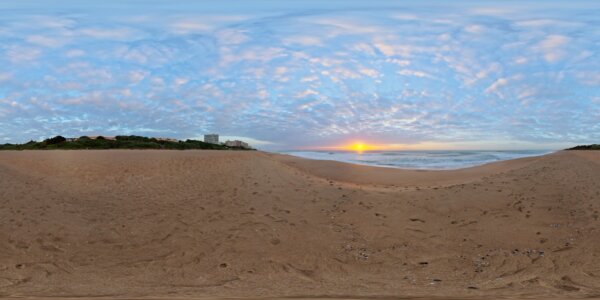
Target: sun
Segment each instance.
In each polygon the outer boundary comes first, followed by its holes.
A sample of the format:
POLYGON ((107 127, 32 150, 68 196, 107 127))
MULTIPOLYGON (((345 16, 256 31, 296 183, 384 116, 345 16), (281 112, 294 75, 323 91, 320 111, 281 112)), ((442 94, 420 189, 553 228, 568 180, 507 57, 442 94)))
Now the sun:
POLYGON ((365 145, 362 143, 358 143, 353 146, 353 148, 357 151, 364 151, 365 149, 365 145))
POLYGON ((359 154, 370 151, 377 151, 389 149, 391 148, 387 145, 383 144, 373 144, 364 142, 359 140, 355 140, 338 146, 330 147, 330 149, 342 150, 347 151, 355 152, 359 154))
POLYGON ((368 150, 368 146, 365 144, 361 142, 356 142, 358 143, 351 144, 348 148, 349 150, 359 152, 357 153, 361 153, 367 150, 368 150))

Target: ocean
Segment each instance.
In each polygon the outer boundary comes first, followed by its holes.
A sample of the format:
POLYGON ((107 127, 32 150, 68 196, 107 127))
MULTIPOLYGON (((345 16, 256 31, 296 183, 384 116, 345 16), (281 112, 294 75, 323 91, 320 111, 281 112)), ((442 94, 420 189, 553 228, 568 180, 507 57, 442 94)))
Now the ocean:
POLYGON ((282 153, 310 159, 325 160, 331 160, 357 164, 386 167, 409 169, 438 170, 446 170, 457 169, 475 166, 498 161, 513 159, 524 157, 544 155, 555 151, 545 150, 493 151, 476 151, 466 150, 460 151, 370 151, 361 153, 344 151, 283 151, 282 153))

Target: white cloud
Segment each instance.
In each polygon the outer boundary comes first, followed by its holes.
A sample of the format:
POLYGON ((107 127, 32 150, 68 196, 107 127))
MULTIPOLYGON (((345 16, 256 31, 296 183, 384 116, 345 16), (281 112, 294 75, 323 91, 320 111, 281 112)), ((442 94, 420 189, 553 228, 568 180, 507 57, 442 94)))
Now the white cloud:
POLYGON ((213 26, 206 23, 192 20, 182 20, 176 22, 171 25, 171 28, 174 33, 181 34, 200 33, 209 31, 213 30, 213 26))
POLYGON ((219 44, 226 45, 231 45, 240 44, 246 42, 250 39, 249 36, 244 33, 244 31, 231 29, 224 29, 216 32, 215 35, 219 43, 219 44))
POLYGON ((484 15, 500 17, 504 17, 514 15, 520 11, 518 11, 512 8, 506 7, 493 7, 489 6, 487 7, 476 7, 469 10, 470 13, 476 15, 484 15))
POLYGON ((152 77, 151 80, 152 85, 156 87, 161 87, 165 86, 165 82, 163 78, 162 77, 154 76, 156 77, 152 77))
POLYGON ((439 41, 446 42, 450 41, 452 38, 452 36, 448 33, 444 33, 439 35, 438 34, 437 38, 439 41))
POLYGON ((36 48, 27 47, 19 46, 9 46, 6 51, 5 54, 9 61, 13 63, 19 63, 32 61, 37 59, 42 53, 42 51, 36 48))
POLYGON ((316 99, 309 102, 305 103, 304 103, 297 107, 298 110, 307 111, 313 110, 312 109, 313 107, 322 103, 322 100, 318 99, 316 99))
POLYGON ((125 28, 116 28, 112 29, 96 28, 85 28, 78 31, 80 35, 96 39, 122 40, 126 40, 130 38, 134 37, 134 33, 132 30, 125 28))
POLYGON ((285 76, 289 71, 289 68, 285 66, 280 66, 276 68, 275 67, 274 74, 275 76, 272 78, 280 82, 285 82, 289 81, 290 78, 285 76))
POLYGON ((376 38, 373 43, 376 48, 382 53, 386 56, 396 56, 409 57, 414 52, 422 52, 427 49, 423 48, 403 42, 396 42, 392 43, 388 42, 381 38, 376 38))
POLYGON ((341 35, 353 35, 364 34, 381 33, 386 31, 387 28, 358 22, 352 19, 335 18, 329 17, 321 18, 312 19, 313 23, 327 26, 322 33, 327 35, 329 37, 333 37, 341 35))
POLYGON ((257 96, 259 99, 263 99, 263 100, 268 98, 269 96, 269 94, 267 90, 263 89, 262 89, 257 92, 257 96))
POLYGON ((532 97, 537 95, 539 91, 536 87, 525 86, 525 87, 520 90, 517 96, 520 101, 525 105, 529 103, 529 101, 532 97))
POLYGON ((408 66, 412 63, 408 60, 404 60, 392 58, 389 58, 385 60, 387 61, 385 62, 395 64, 399 66, 404 67, 408 66))
POLYGON ((485 31, 485 27, 481 25, 476 24, 473 24, 466 26, 464 29, 466 32, 474 34, 480 34, 484 32, 485 31))
POLYGON ((521 56, 514 58, 514 63, 519 65, 524 64, 528 62, 528 59, 525 57, 521 56))
POLYGON ((52 29, 62 29, 73 26, 77 23, 72 19, 63 17, 41 16, 37 16, 33 18, 32 18, 34 23, 36 26, 40 26, 52 29))
POLYGON ((498 91, 498 89, 508 84, 508 80, 505 78, 499 78, 493 83, 485 90, 485 93, 493 93, 498 91))
POLYGON ((514 22, 514 25, 522 27, 532 28, 547 27, 557 27, 568 28, 579 27, 583 25, 583 24, 576 22, 568 21, 553 19, 530 19, 514 22))
POLYGON ((473 78, 470 78, 466 80, 466 84, 471 85, 482 79, 486 78, 487 77, 491 74, 496 73, 501 70, 501 65, 496 62, 492 62, 488 67, 477 72, 473 78))
POLYGON ((593 56, 594 54, 594 52, 586 50, 584 50, 580 52, 581 53, 573 58, 576 60, 585 60, 593 56))
MULTIPOLYGON (((353 71, 343 67, 336 67, 329 70, 336 75, 337 75, 342 78, 352 78, 354 79, 362 77, 357 73, 353 71)), ((333 76, 332 79, 333 81, 333 76)))
POLYGON ((85 51, 78 49, 71 49, 73 50, 69 50, 65 53, 65 57, 66 56, 70 58, 80 57, 85 55, 86 53, 85 51))
POLYGON ((301 81, 302 82, 311 82, 319 80, 319 77, 315 75, 311 75, 313 76, 307 76, 302 78, 301 81))
POLYGON ((266 48, 262 47, 255 47, 251 48, 248 48, 239 52, 235 52, 228 48, 221 49, 221 60, 220 62, 222 66, 241 61, 254 61, 265 62, 273 60, 273 59, 287 55, 283 49, 274 47, 270 47, 266 48))
POLYGON ((582 72, 577 72, 576 76, 579 80, 581 82, 587 85, 598 87, 600 86, 600 72, 598 71, 586 71, 582 72))
POLYGON ((570 41, 569 37, 562 35, 554 34, 548 36, 543 40, 535 46, 535 49, 542 53, 546 61, 553 63, 562 60, 566 53, 564 46, 570 41))
POLYGON ((7 72, 0 72, 0 82, 10 80, 12 78, 12 74, 11 74, 7 72))
POLYGON ((355 51, 361 53, 365 53, 369 55, 373 56, 377 53, 375 53, 375 49, 370 45, 366 43, 358 43, 353 45, 349 48, 353 51, 355 51))
POLYGON ((67 41, 63 38, 43 36, 44 35, 31 35, 25 38, 26 41, 32 44, 40 45, 41 46, 54 48, 55 47, 59 47, 67 43, 67 41))
MULTIPOLYGON (((193 16, 188 16, 173 18, 170 22, 169 29, 176 34, 184 34, 205 33, 210 32, 222 27, 227 24, 242 21, 249 18, 248 16, 240 15, 195 15, 193 16)), ((230 29, 224 29, 223 35, 231 34, 234 30, 230 29)))
POLYGON ((176 86, 180 86, 185 84, 189 82, 189 80, 188 78, 178 77, 173 80, 173 84, 176 86))
POLYGON ((315 36, 311 36, 305 35, 303 36, 293 36, 284 38, 283 41, 286 44, 292 45, 313 46, 319 46, 323 44, 323 42, 320 37, 315 36))
POLYGON ((130 83, 135 84, 139 82, 145 78, 148 74, 148 72, 144 71, 130 71, 128 76, 129 78, 130 83))
POLYGON ((132 89, 121 89, 119 92, 121 95, 127 97, 131 97, 133 94, 131 90, 132 89))
POLYGON ((393 19, 407 21, 418 21, 422 19, 418 16, 413 14, 404 13, 400 13, 398 14, 394 14, 391 18, 393 19))
POLYGON ((319 64, 328 68, 333 66, 335 65, 339 65, 343 64, 344 61, 343 60, 326 57, 312 57, 314 58, 310 58, 310 62, 314 64, 319 64))
POLYGON ((396 54, 396 53, 393 46, 390 45, 382 42, 378 42, 374 44, 377 49, 385 55, 388 56, 392 56, 396 54))
POLYGON ((377 70, 366 68, 363 68, 359 69, 359 72, 364 75, 371 77, 375 77, 379 76, 379 72, 377 70))
POLYGON ((288 70, 288 68, 284 66, 280 66, 275 69, 275 73, 276 75, 280 75, 285 74, 288 70))
POLYGON ((398 71, 398 74, 405 76, 412 76, 424 78, 433 78, 433 76, 427 73, 422 71, 416 70, 403 69, 403 70, 398 71))
POLYGON ((556 35, 550 35, 539 44, 542 49, 554 49, 558 47, 562 46, 568 42, 569 38, 563 35, 558 35, 554 34, 556 35))
POLYGON ((223 95, 223 93, 220 88, 211 83, 208 83, 199 88, 204 92, 202 93, 211 97, 222 97, 223 95))
POLYGON ((318 92, 311 89, 308 89, 295 95, 296 98, 302 98, 313 95, 319 95, 319 93, 318 92))

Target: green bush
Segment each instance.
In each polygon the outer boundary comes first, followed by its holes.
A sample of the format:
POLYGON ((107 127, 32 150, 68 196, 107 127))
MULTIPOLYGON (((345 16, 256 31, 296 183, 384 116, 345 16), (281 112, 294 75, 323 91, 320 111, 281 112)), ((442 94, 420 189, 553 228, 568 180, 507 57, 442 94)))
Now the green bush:
POLYGON ((600 150, 600 144, 594 144, 590 145, 579 145, 565 150, 600 150))
POLYGON ((160 140, 153 138, 132 135, 130 136, 118 136, 113 140, 108 140, 101 136, 94 139, 84 136, 72 141, 67 141, 64 137, 60 136, 53 137, 40 142, 31 141, 25 144, 0 144, 0 150, 27 150, 44 149, 48 150, 55 149, 67 149, 71 150, 82 149, 163 149, 176 150, 199 149, 228 150, 239 150, 222 145, 206 143, 202 141, 195 140, 177 141, 178 142, 160 140))
POLYGON ((63 137, 59 135, 52 138, 47 139, 43 142, 46 143, 48 145, 52 145, 59 144, 65 142, 66 142, 66 138, 63 137))

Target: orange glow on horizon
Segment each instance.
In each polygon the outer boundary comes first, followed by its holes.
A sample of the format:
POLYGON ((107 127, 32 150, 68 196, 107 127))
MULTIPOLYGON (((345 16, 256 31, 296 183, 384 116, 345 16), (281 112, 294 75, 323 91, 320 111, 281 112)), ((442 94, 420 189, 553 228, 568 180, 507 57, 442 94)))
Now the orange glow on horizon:
POLYGON ((367 151, 388 150, 389 150, 389 146, 385 145, 379 145, 369 144, 362 142, 356 142, 349 144, 338 147, 334 147, 342 150, 353 151, 358 153, 362 153, 367 151))
POLYGON ((518 147, 508 148, 508 150, 529 149, 537 149, 530 143, 522 143, 511 141, 494 141, 464 142, 447 142, 447 143, 432 141, 427 141, 415 143, 400 143, 396 142, 388 143, 370 143, 357 140, 353 140, 342 144, 335 145, 304 147, 297 149, 310 151, 312 150, 327 151, 348 151, 361 153, 371 151, 413 151, 458 150, 494 150, 495 145, 500 145, 510 143, 519 145, 518 147))
POLYGON ((362 153, 372 151, 408 151, 431 150, 451 150, 480 149, 487 149, 484 147, 476 147, 480 144, 441 143, 437 142, 423 142, 411 144, 395 143, 389 143, 367 142, 359 140, 351 140, 342 144, 326 146, 306 147, 302 150, 347 151, 362 153))
POLYGON ((371 151, 385 151, 404 150, 406 149, 405 145, 401 144, 373 144, 365 142, 357 141, 351 142, 335 146, 326 146, 305 148, 308 149, 327 150, 348 151, 360 153, 371 151))

